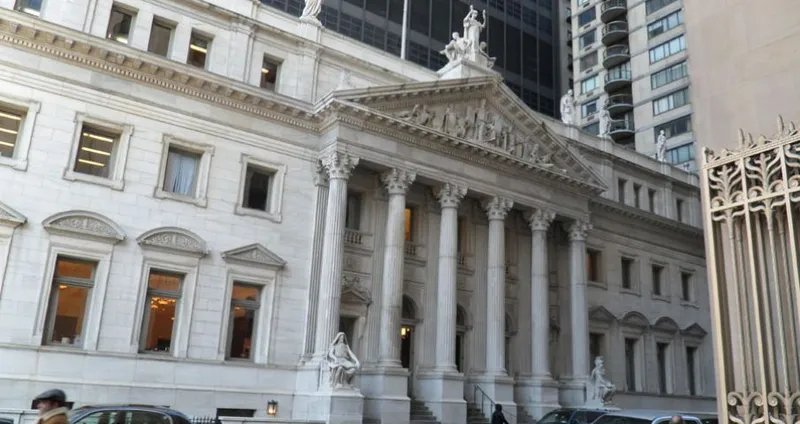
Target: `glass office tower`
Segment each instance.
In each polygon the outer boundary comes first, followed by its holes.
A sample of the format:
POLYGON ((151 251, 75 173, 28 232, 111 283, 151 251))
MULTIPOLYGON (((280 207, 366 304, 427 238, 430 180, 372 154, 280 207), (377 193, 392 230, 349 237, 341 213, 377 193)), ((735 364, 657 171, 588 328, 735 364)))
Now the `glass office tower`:
MULTIPOLYGON (((547 115, 554 116, 560 83, 559 61, 560 49, 558 24, 559 26, 558 0, 485 0, 489 3, 475 0, 472 4, 478 10, 487 9, 488 22, 482 36, 488 45, 488 53, 497 58, 495 69, 502 74, 508 86, 531 108, 547 115)), ((395 55, 400 55, 403 11, 403 0, 325 0, 319 18, 325 27, 395 55)), ((463 20, 469 9, 469 3, 459 0, 409 0, 407 59, 436 71, 446 65, 447 59, 439 53, 450 39, 453 32, 463 32, 463 20)), ((304 5, 304 0, 261 0, 265 4, 299 17, 304 5)))

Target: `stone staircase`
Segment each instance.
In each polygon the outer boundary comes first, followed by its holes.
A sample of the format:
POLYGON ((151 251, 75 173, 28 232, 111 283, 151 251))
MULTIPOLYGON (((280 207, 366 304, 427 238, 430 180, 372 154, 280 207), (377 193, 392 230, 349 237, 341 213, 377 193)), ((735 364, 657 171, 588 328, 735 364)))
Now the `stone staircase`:
POLYGON ((467 424, 491 424, 488 418, 484 416, 480 409, 476 404, 472 403, 468 403, 467 408, 467 424))
POLYGON ((425 405, 423 402, 417 400, 411 399, 410 404, 410 424, 440 424, 432 413, 425 405))

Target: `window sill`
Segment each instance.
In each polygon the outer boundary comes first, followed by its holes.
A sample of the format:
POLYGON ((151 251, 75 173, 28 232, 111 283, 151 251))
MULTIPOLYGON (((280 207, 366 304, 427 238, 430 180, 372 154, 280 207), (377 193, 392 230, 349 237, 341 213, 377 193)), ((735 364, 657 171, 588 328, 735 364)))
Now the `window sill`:
POLYGON ((176 201, 195 205, 199 207, 205 208, 207 205, 207 198, 203 197, 199 198, 177 194, 170 192, 168 192, 160 188, 156 188, 154 195, 154 197, 162 199, 167 199, 176 201))
POLYGON ((49 342, 51 343, 42 344, 42 348, 47 350, 58 351, 66 351, 70 352, 79 351, 83 351, 88 350, 82 345, 75 345, 69 344, 55 343, 49 342))
POLYGON ((248 216, 264 219, 277 223, 282 223, 282 214, 278 213, 274 213, 255 209, 246 208, 240 205, 236 205, 235 210, 235 215, 248 216))
POLYGON ((697 303, 692 301, 682 300, 681 303, 682 306, 696 309, 700 309, 698 304, 697 303))
POLYGON ((663 295, 653 294, 652 295, 652 299, 658 301, 664 302, 667 303, 671 303, 671 301, 669 297, 663 295))
POLYGON ((0 157, 0 166, 5 166, 21 171, 27 171, 28 161, 27 159, 0 157))
POLYGON ((114 190, 121 191, 124 189, 124 180, 114 180, 106 178, 89 175, 73 171, 66 171, 63 178, 69 181, 78 181, 93 184, 110 188, 114 190))
POLYGON ((619 293, 626 294, 641 297, 641 293, 638 291, 633 289, 625 288, 621 288, 619 293))

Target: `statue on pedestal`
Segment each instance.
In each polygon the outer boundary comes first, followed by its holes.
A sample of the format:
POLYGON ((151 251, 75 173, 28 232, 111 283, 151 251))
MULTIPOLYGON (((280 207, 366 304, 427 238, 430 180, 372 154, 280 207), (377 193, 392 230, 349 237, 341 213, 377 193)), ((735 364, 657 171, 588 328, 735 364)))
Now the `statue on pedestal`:
POLYGON ((334 339, 330 346, 325 358, 329 373, 329 381, 332 388, 337 389, 348 389, 353 388, 353 378, 361 365, 359 361, 348 345, 346 336, 343 332, 339 332, 334 339))
POLYGON ((657 138, 656 143, 656 159, 661 162, 666 162, 666 140, 667 138, 664 130, 661 130, 657 138))
POLYGON ((560 108, 561 118, 562 122, 568 125, 574 125, 574 119, 575 101, 572 89, 569 89, 565 95, 561 97, 560 108))
POLYGON ((462 60, 468 60, 489 68, 493 66, 495 59, 490 57, 486 51, 486 43, 480 41, 480 33, 486 26, 487 15, 485 9, 483 12, 483 22, 478 20, 478 11, 471 6, 470 9, 463 21, 464 30, 462 36, 455 32, 452 35, 452 39, 440 53, 444 55, 448 58, 449 63, 453 63, 462 60))
POLYGON ((607 100, 601 109, 599 113, 599 121, 600 131, 599 135, 602 137, 608 136, 610 129, 610 115, 607 109, 607 100))
POLYGON ((300 19, 308 21, 319 22, 317 17, 321 11, 322 4, 322 0, 305 0, 305 6, 302 12, 300 19))
POLYGON ((595 366, 591 372, 590 381, 591 399, 586 403, 592 403, 599 404, 602 406, 606 406, 610 405, 617 388, 606 378, 605 373, 604 361, 602 357, 599 356, 595 358, 595 366))

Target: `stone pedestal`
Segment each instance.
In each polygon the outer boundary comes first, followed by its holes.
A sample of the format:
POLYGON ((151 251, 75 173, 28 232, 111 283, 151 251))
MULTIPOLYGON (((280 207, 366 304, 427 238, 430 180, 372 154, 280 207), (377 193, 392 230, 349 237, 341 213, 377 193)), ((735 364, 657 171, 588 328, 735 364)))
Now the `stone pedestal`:
POLYGON ((586 380, 583 378, 563 377, 559 389, 559 402, 562 407, 584 407, 586 400, 586 380))
POLYGON ((363 419, 364 403, 364 398, 357 387, 350 389, 332 389, 329 384, 327 371, 322 369, 319 359, 315 357, 298 369, 297 383, 292 410, 292 418, 298 420, 306 420, 321 421, 331 424, 344 424, 361 423, 363 419))
POLYGON ((486 67, 466 59, 459 59, 449 64, 437 71, 440 79, 459 79, 476 77, 495 76, 500 77, 500 74, 486 67))
POLYGON ((364 408, 364 418, 378 420, 383 424, 404 424, 408 422, 410 413, 410 400, 407 395, 408 377, 408 371, 403 368, 377 368, 379 369, 362 370, 360 377, 360 384, 361 390, 365 397, 364 408))
POLYGON ((466 423, 467 407, 464 397, 464 375, 454 372, 418 372, 416 376, 419 392, 419 399, 423 399, 426 405, 431 411, 438 421, 444 423, 466 423))
POLYGON ((519 406, 524 408, 532 417, 538 420, 551 411, 560 408, 559 397, 559 384, 555 381, 549 378, 528 377, 517 380, 514 391, 516 400, 519 406))
MULTIPOLYGON (((517 416, 517 406, 514 400, 514 378, 506 376, 490 376, 480 376, 473 378, 470 382, 479 387, 494 402, 503 406, 503 410, 511 413, 517 416)), ((480 407, 481 401, 481 392, 475 389, 469 396, 474 396, 473 402, 480 407)), ((487 418, 491 418, 490 406, 487 398, 483 406, 488 415, 487 418)), ((512 419, 513 417, 507 415, 506 418, 511 424, 516 424, 512 419)))

